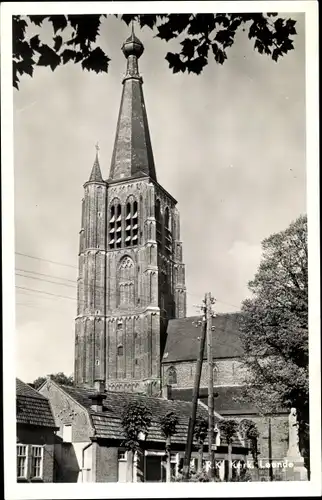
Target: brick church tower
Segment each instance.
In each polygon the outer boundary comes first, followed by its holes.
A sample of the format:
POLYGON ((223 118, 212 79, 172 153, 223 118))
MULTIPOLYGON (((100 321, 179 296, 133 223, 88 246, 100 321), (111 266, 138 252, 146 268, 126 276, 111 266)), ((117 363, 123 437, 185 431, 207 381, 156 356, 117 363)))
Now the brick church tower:
POLYGON ((166 338, 167 323, 169 319, 186 317, 185 269, 182 260, 182 244, 180 240, 179 214, 176 208, 176 201, 157 181, 142 87, 143 82, 138 69, 138 60, 145 49, 131 29, 132 33, 122 46, 127 63, 109 178, 103 181, 97 153, 89 179, 84 185, 84 197, 82 201, 82 219, 80 235, 78 293, 75 342, 75 382, 78 386, 93 387, 95 381, 102 381, 107 389, 113 390, 143 392, 158 394, 161 388, 161 360, 166 338))

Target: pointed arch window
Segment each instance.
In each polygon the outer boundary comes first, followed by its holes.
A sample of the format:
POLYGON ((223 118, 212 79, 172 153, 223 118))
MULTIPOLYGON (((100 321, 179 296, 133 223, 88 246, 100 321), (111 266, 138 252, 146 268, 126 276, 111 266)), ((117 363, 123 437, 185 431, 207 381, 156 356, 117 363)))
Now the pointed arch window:
POLYGON ((110 209, 109 226, 108 232, 109 244, 109 248, 112 249, 121 248, 122 242, 122 212, 121 205, 117 199, 112 202, 110 209))
POLYGON ((170 254, 172 251, 172 236, 171 231, 170 214, 169 209, 170 208, 166 207, 164 217, 165 240, 165 248, 166 252, 170 254))
POLYGON ((175 367, 171 365, 167 371, 167 383, 170 385, 177 384, 177 372, 175 367))
POLYGON ((162 229, 161 212, 160 201, 158 198, 156 201, 155 209, 156 229, 156 239, 157 243, 161 244, 162 240, 162 229))
POLYGON ((135 291, 134 287, 135 275, 135 270, 134 261, 130 257, 126 256, 120 262, 118 270, 119 299, 119 306, 122 307, 134 306, 135 302, 135 291))
POLYGON ((131 198, 127 201, 126 205, 125 228, 125 247, 136 246, 138 243, 138 205, 137 201, 131 198))

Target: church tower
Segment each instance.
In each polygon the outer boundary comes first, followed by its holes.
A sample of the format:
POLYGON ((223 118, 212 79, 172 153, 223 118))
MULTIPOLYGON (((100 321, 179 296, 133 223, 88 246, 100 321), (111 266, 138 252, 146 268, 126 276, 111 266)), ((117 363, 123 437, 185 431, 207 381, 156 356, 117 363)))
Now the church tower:
POLYGON ((75 344, 75 382, 77 386, 94 387, 94 381, 102 381, 107 389, 158 394, 161 388, 161 360, 166 336, 167 320, 186 317, 185 271, 182 256, 179 217, 175 200, 157 181, 156 172, 142 88, 143 81, 138 68, 138 60, 145 49, 131 28, 132 34, 124 43, 122 49, 127 61, 126 73, 123 79, 123 88, 109 178, 103 181, 97 152, 89 179, 84 185, 84 197, 82 201, 82 221, 80 233, 78 291, 75 344))

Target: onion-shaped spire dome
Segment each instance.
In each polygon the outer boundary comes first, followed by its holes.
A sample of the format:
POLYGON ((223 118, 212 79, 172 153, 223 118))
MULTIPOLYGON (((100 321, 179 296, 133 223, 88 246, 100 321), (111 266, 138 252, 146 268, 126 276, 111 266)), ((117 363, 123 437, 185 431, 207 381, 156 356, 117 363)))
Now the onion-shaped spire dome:
POLYGON ((132 24, 132 30, 131 35, 127 38, 122 47, 122 50, 126 58, 130 56, 136 56, 138 59, 142 55, 144 51, 144 47, 141 41, 135 36, 133 22, 132 24))

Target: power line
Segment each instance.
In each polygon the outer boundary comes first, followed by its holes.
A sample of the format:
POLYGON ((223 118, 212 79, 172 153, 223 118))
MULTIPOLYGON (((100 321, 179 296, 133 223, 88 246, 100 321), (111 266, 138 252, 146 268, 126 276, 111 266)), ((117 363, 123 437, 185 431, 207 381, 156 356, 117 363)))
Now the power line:
MULTIPOLYGON (((39 257, 26 254, 19 252, 14 252, 18 255, 41 261, 47 262, 61 266, 69 267, 75 269, 79 268, 70 264, 50 260, 39 257)), ((21 269, 17 269, 17 270, 34 274, 45 276, 52 277, 63 280, 73 283, 77 284, 77 280, 72 280, 67 278, 54 276, 52 275, 21 269)), ((240 306, 217 299, 216 300, 220 303, 231 306, 240 312, 240 306)), ((191 296, 200 298, 200 294, 194 294, 190 292, 186 291, 186 294, 191 296)), ((96 288, 103 288, 102 286, 96 285, 96 288)), ((104 277, 108 280, 112 277, 104 277)), ((59 284, 58 282, 53 284, 59 284)), ((46 281, 50 282, 49 280, 46 281)))
POLYGON ((37 280, 39 281, 46 282, 61 286, 66 286, 74 289, 75 287, 74 285, 70 285, 66 283, 62 283, 56 282, 49 280, 44 279, 31 276, 26 276, 22 274, 18 273, 14 273, 17 275, 15 276, 20 276, 29 279, 37 280))
MULTIPOLYGON (((41 276, 52 277, 56 279, 68 281, 70 283, 77 285, 77 280, 73 280, 63 277, 56 276, 44 273, 41 273, 33 271, 17 268, 16 269, 16 270, 27 273, 39 275, 41 276)), ((62 285, 67 286, 71 288, 75 288, 71 285, 65 284, 66 283, 54 282, 54 281, 37 278, 31 276, 27 276, 22 274, 16 273, 17 276, 20 276, 28 279, 28 278, 32 279, 46 282, 58 285, 62 285)), ((234 304, 222 301, 218 299, 217 298, 217 302, 233 307, 237 310, 240 311, 240 307, 234 304)), ((193 297, 198 297, 199 299, 200 295, 198 294, 194 294, 190 292, 186 291, 186 294, 193 297)), ((94 287, 100 289, 105 288, 104 286, 96 285, 94 285, 94 287)), ((105 277, 106 280, 113 279, 110 277, 105 277)))
POLYGON ((77 266, 72 265, 70 264, 62 263, 57 261, 53 261, 51 260, 38 257, 26 254, 19 252, 15 252, 15 254, 33 259, 47 262, 58 265, 68 267, 77 269, 77 266))
POLYGON ((26 287, 16 286, 17 289, 33 291, 33 292, 45 294, 51 296, 58 297, 66 299, 74 300, 77 301, 77 298, 55 294, 48 292, 40 290, 37 290, 26 287))
POLYGON ((77 281, 76 280, 72 280, 64 277, 61 277, 44 273, 23 269, 17 268, 15 268, 15 271, 25 272, 28 273, 35 274, 37 275, 50 277, 67 281, 73 283, 77 283, 77 281))

